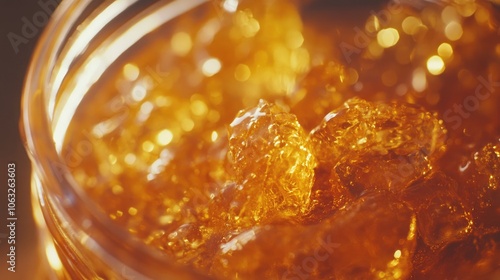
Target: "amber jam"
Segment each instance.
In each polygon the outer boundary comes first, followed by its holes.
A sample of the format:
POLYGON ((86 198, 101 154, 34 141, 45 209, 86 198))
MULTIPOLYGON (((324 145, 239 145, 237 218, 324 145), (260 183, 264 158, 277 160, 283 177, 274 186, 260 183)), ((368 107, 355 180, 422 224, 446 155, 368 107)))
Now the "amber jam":
POLYGON ((136 46, 99 81, 83 101, 69 127, 62 152, 72 151, 83 141, 91 141, 91 150, 80 156, 71 169, 75 179, 112 223, 116 223, 150 247, 195 270, 218 279, 500 279, 500 35, 496 1, 391 1, 371 10, 345 11, 326 1, 225 1, 187 13, 170 26, 173 36, 164 36, 158 31, 136 46), (352 20, 351 13, 363 18, 352 20))

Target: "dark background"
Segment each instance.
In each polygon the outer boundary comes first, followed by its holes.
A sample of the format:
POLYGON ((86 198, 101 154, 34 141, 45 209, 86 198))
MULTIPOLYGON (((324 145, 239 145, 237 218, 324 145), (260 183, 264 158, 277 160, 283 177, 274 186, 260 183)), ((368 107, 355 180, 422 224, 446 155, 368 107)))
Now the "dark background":
MULTIPOLYGON (((34 48, 42 31, 39 27, 34 37, 28 39, 27 43, 19 45, 17 54, 8 38, 8 34, 12 32, 22 36, 23 16, 32 22, 34 13, 42 10, 37 0, 0 0, 0 124, 0 279, 44 279, 39 270, 38 262, 40 257, 36 242, 36 231, 31 213, 30 196, 30 164, 20 137, 19 130, 20 100, 25 76, 34 48), (10 161, 16 163, 16 215, 18 219, 16 225, 16 273, 7 271, 7 260, 8 246, 6 236, 8 232, 6 217, 7 213, 7 165, 10 161)), ((55 3, 60 1, 52 0, 39 0, 44 2, 52 1, 55 3)))

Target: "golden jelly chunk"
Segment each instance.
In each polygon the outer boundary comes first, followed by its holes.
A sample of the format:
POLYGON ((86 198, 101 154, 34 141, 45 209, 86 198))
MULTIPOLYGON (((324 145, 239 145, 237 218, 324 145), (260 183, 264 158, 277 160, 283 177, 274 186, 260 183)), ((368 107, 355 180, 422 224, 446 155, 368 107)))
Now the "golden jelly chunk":
POLYGON ((347 101, 339 108, 326 115, 321 124, 311 131, 310 136, 314 151, 320 164, 324 168, 331 168, 343 186, 347 188, 353 195, 358 196, 366 189, 387 189, 397 193, 403 189, 412 181, 432 170, 431 159, 438 154, 434 154, 444 143, 445 130, 436 116, 417 107, 407 104, 380 104, 369 102, 358 98, 354 98, 347 101))
POLYGON ((230 209, 227 209, 229 218, 238 224, 248 222, 260 222, 282 217, 292 217, 304 212, 309 200, 314 178, 314 169, 316 162, 307 140, 307 136, 294 115, 286 112, 278 106, 261 100, 256 108, 240 111, 229 127, 229 159, 231 166, 231 172, 235 182, 230 209))
POLYGON ((425 154, 421 152, 417 151, 407 155, 398 155, 392 151, 385 155, 371 155, 363 154, 343 157, 334 168, 335 174, 339 179, 342 185, 349 190, 352 195, 359 196, 365 189, 386 189, 394 192, 398 192, 431 169, 429 162, 425 154))
POLYGON ((320 164, 334 165, 344 156, 351 156, 359 153, 375 155, 386 155, 390 152, 400 155, 408 155, 419 151, 426 155, 431 155, 444 144, 445 130, 435 115, 409 104, 373 103, 358 98, 354 98, 345 102, 344 105, 326 115, 320 125, 311 131, 310 135, 315 153, 320 164))
POLYGON ((276 225, 258 226, 248 230, 221 245, 214 259, 211 273, 225 279, 380 279, 406 279, 411 271, 411 257, 415 244, 415 218, 409 208, 386 193, 371 193, 363 197, 331 217, 318 224, 309 226, 295 225, 276 225))

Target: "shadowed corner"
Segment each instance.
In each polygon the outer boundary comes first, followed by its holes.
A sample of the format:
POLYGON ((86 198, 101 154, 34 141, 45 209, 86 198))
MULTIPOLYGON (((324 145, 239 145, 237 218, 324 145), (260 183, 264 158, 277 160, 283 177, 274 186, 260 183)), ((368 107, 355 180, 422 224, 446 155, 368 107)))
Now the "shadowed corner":
POLYGON ((22 46, 30 43, 31 40, 35 40, 44 28, 48 22, 52 13, 53 13, 61 1, 62 0, 39 0, 36 4, 38 8, 36 12, 29 16, 22 16, 20 19, 19 28, 15 29, 7 33, 7 38, 14 52, 17 54, 21 51, 22 46))

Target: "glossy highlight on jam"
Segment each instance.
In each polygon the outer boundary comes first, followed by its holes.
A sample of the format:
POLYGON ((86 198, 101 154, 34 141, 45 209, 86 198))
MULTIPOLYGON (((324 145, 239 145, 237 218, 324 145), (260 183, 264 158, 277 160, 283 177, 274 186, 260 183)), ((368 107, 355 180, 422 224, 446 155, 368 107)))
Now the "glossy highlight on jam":
POLYGON ((362 20, 346 21, 323 1, 230 1, 214 2, 214 8, 188 14, 176 21, 171 38, 155 34, 145 51, 137 51, 99 86, 101 94, 87 97, 70 125, 65 144, 68 149, 85 139, 92 142, 92 152, 71 170, 75 179, 108 217, 151 248, 192 269, 218 279, 493 279, 500 277, 500 71, 500 7, 493 1, 394 1, 361 13, 362 20))

